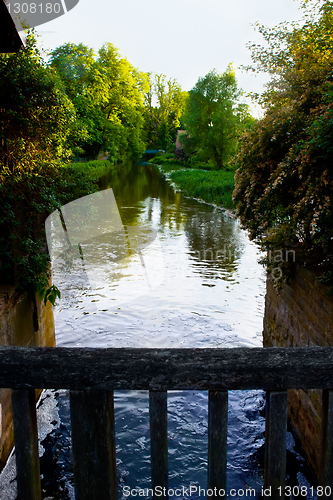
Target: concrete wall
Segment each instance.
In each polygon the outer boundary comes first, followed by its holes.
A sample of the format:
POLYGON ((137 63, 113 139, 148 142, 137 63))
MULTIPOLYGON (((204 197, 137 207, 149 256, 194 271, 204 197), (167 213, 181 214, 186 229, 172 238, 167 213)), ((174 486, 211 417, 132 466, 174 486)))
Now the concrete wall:
MULTIPOLYGON (((0 286, 0 346, 55 346, 55 333, 52 306, 49 301, 45 307, 39 300, 38 296, 32 298, 27 294, 18 294, 12 286, 0 286)), ((0 389, 0 470, 2 469, 13 446, 13 430, 11 408, 11 393, 10 389, 0 389)))
MULTIPOLYGON (((313 346, 333 346, 333 297, 327 297, 327 288, 317 280, 315 271, 299 267, 289 284, 284 284, 279 292, 275 289, 271 280, 267 279, 267 285, 263 337, 264 346, 298 347, 313 346)), ((289 391, 289 415, 296 432, 308 457, 309 462, 318 476, 320 457, 321 423, 321 390, 304 391, 289 391)))

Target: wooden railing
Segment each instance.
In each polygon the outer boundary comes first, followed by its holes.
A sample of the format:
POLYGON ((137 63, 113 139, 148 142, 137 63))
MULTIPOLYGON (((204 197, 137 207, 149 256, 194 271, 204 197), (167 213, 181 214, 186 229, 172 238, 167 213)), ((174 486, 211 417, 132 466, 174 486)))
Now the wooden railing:
POLYGON ((226 486, 228 394, 228 390, 262 389, 267 391, 265 447, 265 467, 264 488, 271 487, 271 498, 284 498, 286 460, 287 389, 323 389, 321 485, 323 489, 322 498, 332 498, 333 480, 333 348, 289 348, 181 349, 146 349, 36 348, 2 347, 0 351, 0 387, 13 389, 12 399, 17 468, 18 500, 39 500, 41 496, 35 400, 35 388, 70 389, 73 458, 76 500, 116 500, 117 494, 113 390, 149 390, 152 478, 152 489, 158 486, 167 488, 168 475, 167 414, 167 390, 208 390, 209 397, 208 426, 208 487, 217 492, 215 496, 223 496, 226 486))

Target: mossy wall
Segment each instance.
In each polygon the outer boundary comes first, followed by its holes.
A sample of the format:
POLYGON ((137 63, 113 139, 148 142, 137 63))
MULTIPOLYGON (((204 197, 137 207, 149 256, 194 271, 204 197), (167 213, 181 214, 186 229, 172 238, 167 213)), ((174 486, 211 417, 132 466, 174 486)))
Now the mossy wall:
MULTIPOLYGON (((0 286, 0 346, 55 346, 55 333, 52 306, 48 301, 46 306, 39 300, 38 296, 32 297, 27 294, 19 294, 12 286, 0 286)), ((11 393, 10 389, 2 388, 0 391, 0 470, 2 469, 14 444, 11 405, 11 393)), ((36 391, 36 398, 39 393, 41 391, 36 391)))
MULTIPOLYGON (((263 338, 264 346, 269 347, 273 346, 286 347, 333 346, 333 298, 327 295, 328 289, 316 279, 316 272, 305 268, 298 268, 289 284, 284 284, 279 292, 275 289, 271 280, 267 279, 267 289, 265 307, 263 338)), ((320 460, 321 424, 321 400, 322 396, 320 390, 293 390, 288 393, 289 416, 310 463, 318 477, 320 460)))

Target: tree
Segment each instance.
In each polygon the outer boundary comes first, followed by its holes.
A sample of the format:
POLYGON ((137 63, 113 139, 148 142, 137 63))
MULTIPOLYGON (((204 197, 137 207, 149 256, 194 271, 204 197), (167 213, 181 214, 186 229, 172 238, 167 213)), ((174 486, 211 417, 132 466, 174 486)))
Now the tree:
POLYGON ((230 64, 227 69, 223 74, 219 74, 214 70, 210 71, 205 77, 199 79, 189 94, 187 105, 183 118, 192 149, 197 152, 197 158, 205 161, 212 160, 219 169, 225 168, 232 155, 236 151, 237 137, 237 125, 239 121, 236 109, 236 102, 240 94, 237 88, 237 84, 234 72, 230 64))
POLYGON ((142 140, 142 136, 144 107, 143 103, 145 84, 145 76, 131 65, 126 58, 120 57, 119 52, 112 44, 108 43, 103 46, 99 51, 99 55, 96 65, 96 76, 92 90, 93 93, 100 91, 101 107, 106 120, 103 132, 103 140, 108 150, 113 150, 113 154, 121 156, 122 150, 128 153, 126 154, 133 158, 137 158, 141 156, 145 149, 145 145, 142 140))
POLYGON ((333 79, 332 75, 333 53, 333 7, 330 1, 322 0, 314 3, 303 2, 304 16, 302 24, 283 24, 271 29, 259 27, 268 45, 264 47, 252 46, 252 55, 256 68, 270 73, 272 78, 260 101, 266 106, 265 116, 242 139, 242 148, 237 161, 241 166, 236 173, 236 186, 234 198, 241 221, 250 230, 250 236, 260 242, 266 250, 283 249, 290 247, 296 248, 299 262, 320 266, 323 279, 333 278, 333 167, 332 163, 333 119, 333 79))
POLYGON ((40 168, 40 164, 51 157, 64 159, 69 157, 71 153, 67 144, 67 139, 71 132, 76 118, 74 106, 67 97, 59 80, 54 73, 46 68, 40 52, 37 48, 35 37, 31 33, 27 39, 27 47, 24 51, 14 55, 5 54, 0 56, 0 107, 1 111, 0 120, 1 125, 0 160, 6 171, 14 173, 25 162, 25 169, 32 170, 40 168), (27 163, 30 154, 31 160, 27 163))
POLYGON ((17 284, 25 290, 47 289, 48 256, 45 250, 46 245, 44 227, 46 216, 59 206, 57 192, 61 184, 60 165, 69 158, 71 152, 68 147, 67 140, 75 125, 76 116, 74 106, 68 98, 56 74, 46 67, 40 52, 38 51, 34 36, 31 32, 27 38, 27 48, 20 53, 0 56, 0 239, 0 278, 2 283, 17 284))
POLYGON ((94 50, 82 44, 83 43, 76 45, 72 43, 67 43, 52 51, 49 60, 49 64, 56 69, 64 84, 68 96, 73 102, 80 95, 82 95, 89 84, 91 69, 95 62, 96 56, 94 50))
POLYGON ((107 151, 111 160, 116 161, 125 157, 139 157, 144 150, 145 146, 142 140, 143 116, 144 112, 143 101, 145 79, 144 75, 134 68, 126 58, 121 57, 118 51, 112 44, 108 43, 99 50, 97 58, 92 49, 80 44, 66 44, 54 50, 51 55, 50 64, 57 71, 65 85, 68 94, 75 106, 80 123, 87 134, 79 143, 84 153, 94 158, 102 151, 107 151))
POLYGON ((96 109, 87 97, 88 89, 91 83, 92 75, 92 68, 95 62, 96 56, 95 52, 90 48, 82 44, 76 45, 72 43, 67 43, 53 50, 49 58, 49 66, 54 69, 61 80, 65 89, 67 95, 74 105, 76 112, 76 127, 75 134, 69 138, 70 146, 73 152, 77 156, 84 154, 91 155, 91 148, 94 148, 93 144, 98 143, 100 138, 98 123, 98 114, 96 109))
POLYGON ((177 131, 179 129, 181 117, 184 110, 187 96, 187 92, 182 91, 181 87, 175 79, 168 79, 164 74, 155 74, 147 73, 148 85, 145 95, 146 117, 146 132, 148 141, 152 145, 156 145, 162 149, 174 148, 177 131))

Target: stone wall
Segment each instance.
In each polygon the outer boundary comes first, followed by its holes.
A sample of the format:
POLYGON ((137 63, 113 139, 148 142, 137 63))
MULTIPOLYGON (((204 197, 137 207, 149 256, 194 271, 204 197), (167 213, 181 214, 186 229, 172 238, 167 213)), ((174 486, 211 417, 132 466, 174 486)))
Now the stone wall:
MULTIPOLYGON (((333 297, 327 296, 327 288, 317 280, 315 271, 303 268, 298 268, 289 284, 284 284, 279 292, 275 289, 271 280, 267 279, 267 287, 264 322, 263 339, 264 347, 279 346, 284 347, 333 346, 333 297)), ((311 465, 318 476, 320 460, 321 420, 321 391, 317 390, 305 391, 290 391, 288 396, 289 414, 291 421, 311 465)))
MULTIPOLYGON (((52 306, 48 301, 46 306, 39 300, 38 296, 32 298, 27 294, 19 294, 12 286, 0 286, 0 346, 55 346, 55 333, 52 306)), ((11 393, 10 389, 0 389, 0 471, 3 467, 14 444, 11 406, 11 393)))

